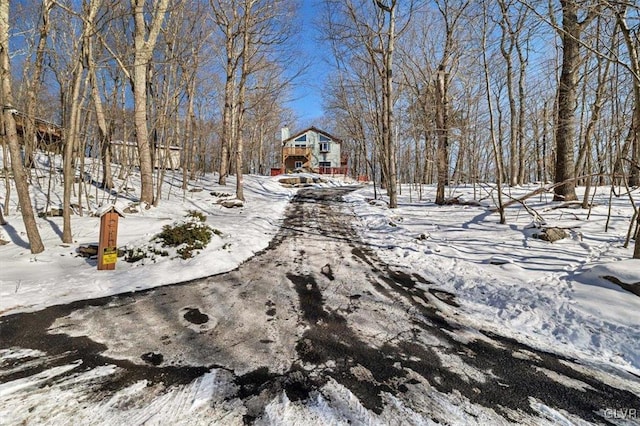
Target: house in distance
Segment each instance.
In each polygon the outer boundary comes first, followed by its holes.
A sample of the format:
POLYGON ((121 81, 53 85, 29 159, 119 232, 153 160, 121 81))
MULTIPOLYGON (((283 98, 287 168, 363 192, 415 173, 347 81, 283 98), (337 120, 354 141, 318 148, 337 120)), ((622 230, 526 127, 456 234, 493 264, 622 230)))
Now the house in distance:
POLYGON ((346 156, 341 155, 341 145, 342 141, 328 133, 315 127, 310 127, 291 136, 287 127, 281 129, 282 147, 282 171, 286 173, 299 169, 322 174, 342 175, 346 174, 347 168, 346 156))

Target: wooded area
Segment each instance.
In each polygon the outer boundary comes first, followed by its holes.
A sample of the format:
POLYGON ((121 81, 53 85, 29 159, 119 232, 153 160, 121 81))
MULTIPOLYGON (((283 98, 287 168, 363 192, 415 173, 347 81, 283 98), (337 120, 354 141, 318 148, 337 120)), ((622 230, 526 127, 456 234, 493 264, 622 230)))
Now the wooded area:
MULTIPOLYGON (((8 183, 3 205, 6 216, 10 198, 17 196, 33 253, 44 249, 38 238, 28 184, 34 185, 37 119, 58 124, 63 129, 64 243, 71 240, 70 204, 83 205, 82 191, 71 188, 77 175, 85 183, 84 159, 87 155, 102 164, 93 179, 105 188, 114 188, 113 178, 137 170, 142 180, 140 202, 152 207, 162 201, 164 167, 155 167, 160 147, 180 147, 183 188, 201 173, 218 172, 221 185, 229 174, 236 175, 236 197, 243 200, 242 173, 265 174, 280 161, 278 129, 286 124, 295 128, 297 114, 287 106, 294 86, 307 68, 321 65, 310 63, 299 49, 301 39, 309 36, 311 26, 319 28, 318 49, 325 49, 327 74, 323 103, 326 112, 321 124, 344 141, 351 176, 368 175, 388 193, 390 208, 396 207, 400 184, 437 185, 436 204, 446 203, 446 187, 459 184, 495 184, 497 208, 504 224, 503 187, 535 183, 552 188, 556 201, 577 201, 576 185, 586 186, 582 206, 587 209, 593 185, 622 188, 640 219, 631 189, 640 185, 640 61, 639 56, 640 8, 635 1, 577 0, 322 0, 314 22, 303 22, 299 2, 283 0, 144 1, 88 0, 0 1, 0 57, 2 83, 4 180, 13 180, 16 195, 8 183), (113 168, 111 142, 136 141, 138 162, 113 168), (17 113, 24 118, 19 139, 15 121, 17 113)), ((636 244, 634 257, 640 258, 640 244, 636 244)))

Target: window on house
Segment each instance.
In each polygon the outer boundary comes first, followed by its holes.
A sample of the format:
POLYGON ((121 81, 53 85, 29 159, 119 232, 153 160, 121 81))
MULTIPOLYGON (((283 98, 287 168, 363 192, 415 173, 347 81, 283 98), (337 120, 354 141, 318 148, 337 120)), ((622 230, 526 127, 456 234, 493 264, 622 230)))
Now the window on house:
POLYGON ((319 137, 320 142, 328 142, 332 140, 327 137, 327 136, 320 134, 319 137))
POLYGON ((294 146, 297 147, 306 147, 307 145, 307 135, 305 134, 299 137, 294 140, 294 146))
POLYGON ((317 171, 321 174, 330 174, 332 173, 331 162, 319 162, 319 171, 317 171))
POLYGON ((330 143, 328 142, 321 142, 320 145, 320 152, 329 152, 330 150, 330 143))
POLYGON ((294 166, 295 169, 302 168, 303 166, 303 162, 301 161, 295 161, 294 166))

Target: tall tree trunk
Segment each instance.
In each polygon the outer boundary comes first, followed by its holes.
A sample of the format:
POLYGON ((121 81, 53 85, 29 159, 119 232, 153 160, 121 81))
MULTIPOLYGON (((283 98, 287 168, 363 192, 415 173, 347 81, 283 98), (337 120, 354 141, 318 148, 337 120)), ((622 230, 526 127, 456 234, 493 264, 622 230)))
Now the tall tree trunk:
MULTIPOLYGON (((2 145, 2 152, 3 156, 2 163, 2 169, 4 177, 5 187, 3 213, 8 216, 10 212, 9 206, 9 202, 11 198, 11 178, 9 170, 10 166, 9 155, 10 157, 7 141, 7 137, 0 138, 2 145)), ((4 113, 0 113, 0 132, 6 136, 7 134, 4 116, 4 113)), ((0 95, 2 94, 1 83, 0 81, 0 95)))
POLYGON ((540 130, 540 126, 539 119, 534 120, 533 132, 534 148, 536 165, 535 170, 535 180, 538 182, 543 182, 542 166, 541 143, 540 139, 541 137, 540 130))
POLYGON ((73 82, 70 103, 70 112, 66 126, 63 160, 63 225, 62 242, 68 244, 73 242, 71 226, 71 204, 72 188, 75 176, 74 157, 76 148, 79 144, 79 132, 80 110, 80 90, 84 71, 81 56, 75 66, 76 68, 73 73, 73 82))
POLYGON ((482 39, 483 65, 485 85, 485 89, 487 100, 490 124, 490 134, 496 167, 497 205, 500 216, 500 224, 505 224, 506 220, 502 198, 502 187, 503 165, 501 157, 499 154, 499 139, 496 139, 496 133, 494 121, 489 73, 486 44, 487 32, 487 11, 485 8, 485 20, 482 33, 482 39))
POLYGON ((396 1, 394 0, 389 9, 389 24, 387 38, 387 50, 385 60, 385 77, 384 81, 385 89, 386 107, 383 130, 385 141, 387 147, 388 175, 389 180, 387 190, 389 197, 389 208, 397 208, 398 204, 397 197, 398 186, 397 177, 397 148, 393 136, 393 127, 394 123, 393 110, 393 60, 395 40, 395 23, 396 1))
POLYGON ((548 163, 547 159, 548 125, 548 105, 545 100, 543 108, 543 123, 542 146, 542 176, 541 183, 544 184, 547 182, 548 176, 548 163))
POLYGON ((513 57, 512 59, 513 43, 510 32, 510 26, 508 22, 507 6, 501 0, 500 4, 502 11, 503 18, 501 22, 502 33, 500 43, 500 50, 506 65, 506 81, 509 109, 509 122, 510 126, 509 137, 509 171, 508 169, 509 185, 514 186, 517 184, 518 170, 517 118, 517 114, 516 103, 513 84, 513 57))
POLYGON ((43 0, 41 9, 42 19, 34 67, 34 74, 27 80, 27 92, 26 113, 23 122, 24 159, 26 168, 32 168, 34 164, 33 156, 35 151, 36 133, 36 125, 35 121, 37 112, 37 106, 38 94, 40 90, 44 64, 44 56, 46 47, 50 24, 49 20, 50 12, 54 4, 53 0, 43 0))
MULTIPOLYGON (((109 190, 114 187, 111 166, 111 137, 108 128, 101 96, 99 91, 96 70, 96 65, 93 50, 93 44, 91 39, 88 40, 89 45, 87 48, 87 60, 89 77, 91 84, 91 94, 96 114, 96 119, 98 127, 99 145, 101 153, 102 171, 102 188, 109 190)), ((93 0, 92 5, 95 4, 97 9, 102 1, 93 0)))
POLYGON ((258 152, 258 175, 265 175, 266 171, 264 153, 264 142, 265 136, 264 123, 262 119, 259 125, 258 140, 259 145, 258 152))
POLYGON ((224 91, 224 98, 222 128, 221 145, 221 158, 219 170, 219 185, 226 185, 226 178, 229 173, 229 164, 228 160, 229 156, 231 141, 234 137, 233 132, 233 126, 236 88, 235 85, 235 77, 237 62, 234 57, 234 52, 235 36, 231 27, 227 23, 226 32, 226 40, 225 44, 226 50, 226 77, 224 91))
POLYGON ((140 202, 145 203, 149 206, 153 205, 154 200, 153 181, 153 166, 147 119, 147 71, 160 30, 167 10, 168 0, 159 0, 154 6, 152 22, 148 24, 145 19, 144 0, 131 0, 131 6, 134 19, 134 45, 135 49, 133 71, 134 115, 141 179, 141 187, 140 202))
POLYGON ((141 187, 140 202, 145 203, 149 206, 153 204, 153 170, 148 130, 147 115, 147 86, 146 82, 147 64, 147 60, 140 55, 136 55, 134 62, 134 71, 133 75, 134 81, 134 122, 141 178, 141 187))
POLYGON ((393 58, 395 46, 395 24, 397 8, 397 0, 391 0, 387 2, 379 0, 375 0, 376 5, 386 14, 388 14, 387 31, 386 35, 379 34, 380 40, 379 52, 382 56, 383 65, 379 69, 380 76, 382 80, 382 108, 380 120, 381 121, 382 161, 384 172, 382 175, 384 177, 387 193, 389 197, 389 208, 397 208, 398 185, 397 176, 397 150, 393 137, 393 58))
MULTIPOLYGON (((71 226, 71 202, 72 188, 75 178, 75 161, 74 157, 80 147, 80 131, 81 109, 84 96, 80 97, 81 86, 85 71, 84 62, 91 56, 90 35, 99 6, 99 2, 93 2, 87 6, 85 3, 83 13, 87 16, 83 26, 79 50, 76 60, 71 91, 68 121, 66 126, 65 142, 63 160, 63 225, 62 242, 68 244, 73 242, 71 226)), ((84 155, 84 151, 79 154, 84 155)), ((84 170, 80 170, 81 175, 84 170)))
POLYGON ((228 160, 231 135, 232 108, 233 101, 231 100, 233 96, 232 89, 233 86, 232 81, 233 76, 227 76, 227 82, 225 86, 225 96, 222 127, 221 148, 219 171, 219 179, 218 183, 221 185, 226 185, 226 180, 229 170, 228 160))
POLYGON ((457 30, 460 20, 470 3, 470 0, 463 0, 454 4, 446 0, 436 0, 435 3, 444 21, 445 26, 444 45, 441 59, 438 67, 436 85, 436 133, 438 141, 437 146, 437 175, 436 204, 443 204, 445 200, 444 188, 448 185, 449 173, 449 140, 450 132, 448 95, 449 89, 449 73, 455 53, 455 45, 457 30))
POLYGON ((579 4, 578 0, 561 0, 563 14, 561 35, 563 51, 562 66, 558 88, 558 107, 556 133, 556 149, 555 182, 560 184, 554 189, 554 201, 570 201, 577 200, 575 189, 574 151, 576 132, 576 122, 575 113, 577 108, 578 76, 580 61, 580 40, 582 28, 593 16, 589 16, 581 23, 578 18, 579 4))
POLYGON ((436 122, 438 139, 437 158, 437 183, 435 203, 441 205, 445 203, 445 187, 448 183, 448 152, 449 148, 448 127, 448 116, 447 111, 448 105, 447 96, 448 76, 442 65, 437 73, 436 90, 436 122))
POLYGON ((186 94, 188 99, 187 108, 187 112, 185 120, 185 139, 182 154, 182 177, 183 175, 182 189, 186 190, 188 187, 188 182, 190 175, 195 169, 195 154, 195 118, 194 107, 195 97, 196 79, 195 72, 188 82, 186 94))
MULTIPOLYGON (((629 186, 640 186, 640 56, 638 52, 637 39, 634 41, 626 18, 627 6, 622 6, 622 10, 617 11, 617 20, 626 44, 630 60, 630 68, 632 71, 632 80, 634 99, 634 106, 630 132, 631 142, 631 169, 629 175, 629 186)), ((636 241, 636 251, 638 244, 636 241)))
MULTIPOLYGON (((598 70, 597 85, 595 93, 595 97, 591 106, 591 116, 584 133, 584 140, 578 155, 578 160, 576 161, 575 174, 579 175, 581 170, 584 170, 584 175, 590 175, 592 172, 592 142, 597 123, 600 119, 601 112, 606 100, 605 96, 609 77, 609 72, 611 61, 606 58, 598 57, 598 70)), ((588 208, 588 201, 592 178, 591 176, 586 176, 586 187, 582 205, 584 209, 588 208)), ((598 38, 600 34, 600 23, 598 23, 598 38)), ((613 39, 611 43, 616 43, 613 39)))
POLYGON ((238 115, 237 136, 235 157, 236 179, 236 198, 243 201, 245 200, 243 190, 243 162, 244 130, 243 119, 245 106, 244 105, 244 98, 245 90, 244 83, 240 90, 239 96, 238 115))
POLYGON ((528 54, 523 49, 519 40, 520 39, 516 39, 516 48, 518 55, 520 67, 519 71, 518 84, 518 123, 517 127, 518 163, 519 176, 518 177, 518 184, 523 184, 530 181, 530 177, 526 177, 525 166, 526 162, 525 159, 526 155, 525 136, 526 110, 526 93, 525 89, 526 79, 526 71, 528 63, 528 54))
POLYGON ((30 197, 27 176, 22 163, 13 108, 13 97, 11 83, 11 72, 9 56, 9 0, 0 0, 0 81, 2 86, 3 112, 5 127, 5 135, 8 142, 11 158, 11 163, 21 212, 30 246, 31 253, 36 254, 45 250, 38 230, 30 197))
POLYGON ((240 200, 244 201, 243 184, 243 168, 244 126, 246 87, 248 77, 250 72, 249 65, 252 46, 251 25, 254 2, 253 0, 245 0, 242 35, 243 35, 243 43, 240 58, 242 62, 237 106, 237 134, 235 163, 236 173, 236 198, 240 200))

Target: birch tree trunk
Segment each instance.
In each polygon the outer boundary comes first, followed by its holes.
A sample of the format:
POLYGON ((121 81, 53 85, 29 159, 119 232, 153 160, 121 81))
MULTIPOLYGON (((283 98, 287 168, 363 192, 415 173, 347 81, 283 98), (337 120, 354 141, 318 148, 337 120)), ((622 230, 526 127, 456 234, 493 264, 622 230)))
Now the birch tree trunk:
POLYGON ((219 168, 219 176, 218 183, 221 185, 226 185, 226 179, 229 173, 229 154, 231 150, 231 143, 235 138, 235 131, 236 79, 236 73, 239 63, 239 56, 237 52, 238 39, 240 36, 240 18, 237 9, 236 1, 225 2, 221 0, 210 0, 211 7, 213 10, 215 22, 224 35, 224 42, 226 59, 225 64, 225 77, 222 124, 221 139, 221 154, 219 168))
POLYGON ((244 124, 246 88, 247 80, 249 72, 249 65, 251 53, 249 49, 253 49, 251 33, 251 25, 250 21, 255 18, 251 15, 255 0, 245 0, 242 32, 243 42, 240 58, 242 62, 238 96, 237 115, 237 133, 235 165, 236 171, 236 198, 240 200, 244 201, 243 184, 243 166, 244 124))
POLYGON ((147 71, 167 9, 168 0, 160 0, 154 4, 152 21, 148 24, 145 19, 144 0, 131 0, 131 9, 134 19, 134 57, 133 74, 134 110, 134 119, 139 160, 140 164, 141 186, 140 202, 145 203, 149 206, 153 205, 154 200, 153 181, 153 167, 147 119, 147 71))
MULTIPOLYGON (((67 244, 72 243, 73 239, 71 227, 71 204, 72 188, 75 178, 75 164, 74 157, 80 147, 80 123, 82 114, 81 110, 84 96, 80 96, 82 82, 85 76, 85 60, 90 57, 90 39, 94 21, 99 8, 99 1, 93 1, 89 4, 83 3, 83 12, 85 16, 83 23, 81 38, 75 60, 69 109, 69 115, 66 127, 63 160, 63 226, 62 241, 67 244)), ((84 170, 80 170, 81 175, 84 170)), ((83 156, 85 154, 80 150, 83 156)))
POLYGON ((75 178, 74 159, 74 154, 75 148, 78 144, 78 134, 80 114, 80 89, 84 71, 82 61, 82 56, 78 55, 79 59, 76 63, 76 68, 73 73, 73 82, 69 117, 66 129, 63 158, 63 226, 62 241, 67 244, 72 243, 71 217, 71 206, 72 186, 75 178))
POLYGON ((195 170, 195 125, 196 123, 194 109, 196 82, 196 76, 194 72, 187 84, 186 95, 188 99, 187 110, 187 115, 185 119, 185 141, 183 146, 182 171, 183 180, 182 185, 182 189, 186 190, 188 187, 189 176, 194 174, 195 170))
MULTIPOLYGON (((111 166, 111 146, 110 135, 105 116, 104 108, 98 85, 95 60, 92 40, 89 38, 87 50, 87 62, 90 82, 91 84, 91 95, 95 110, 98 128, 99 144, 101 153, 102 171, 102 188, 109 190, 114 187, 111 166)), ((92 3, 97 8, 99 8, 102 0, 93 0, 92 3)))
POLYGON ((233 41, 228 37, 226 44, 227 48, 226 79, 225 83, 221 144, 221 158, 219 172, 219 179, 218 183, 221 185, 226 185, 226 179, 229 173, 229 165, 228 160, 230 148, 230 142, 233 138, 233 127, 232 123, 233 119, 233 109, 235 93, 235 86, 234 82, 235 76, 235 68, 234 61, 231 55, 231 51, 233 48, 233 41))

